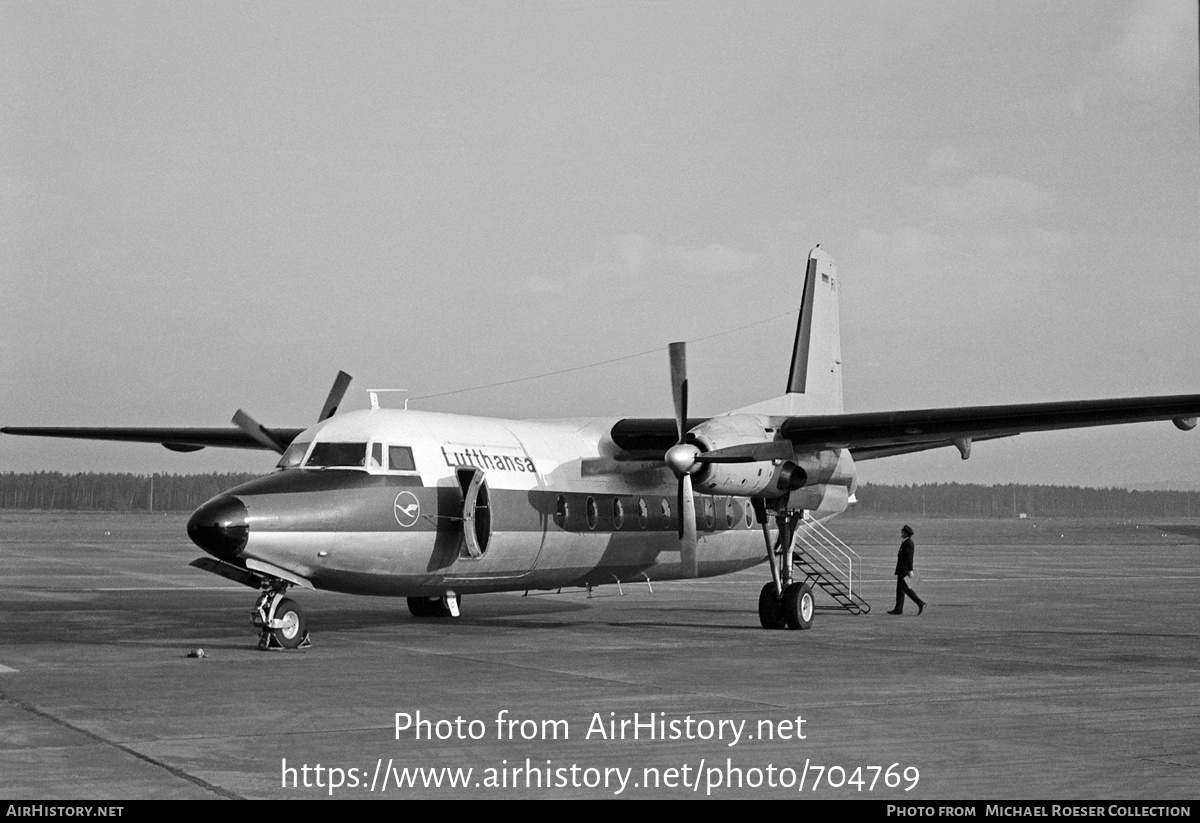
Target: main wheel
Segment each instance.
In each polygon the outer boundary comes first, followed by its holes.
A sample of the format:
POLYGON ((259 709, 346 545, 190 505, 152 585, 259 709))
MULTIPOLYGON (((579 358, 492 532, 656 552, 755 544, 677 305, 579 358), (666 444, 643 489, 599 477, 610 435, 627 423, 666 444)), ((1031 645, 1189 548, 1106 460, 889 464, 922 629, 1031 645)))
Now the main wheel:
POLYGON ((413 617, 430 617, 436 615, 439 602, 439 598, 419 597, 408 597, 407 602, 408 608, 413 617))
POLYGON ((410 613, 415 617, 448 617, 452 615, 444 597, 408 597, 407 602, 410 613))
POLYGON ((782 610, 788 629, 811 629, 814 613, 814 600, 811 586, 807 584, 793 583, 785 588, 783 596, 782 610))
POLYGON ((781 600, 776 593, 775 584, 771 582, 765 585, 760 593, 758 606, 760 621, 763 628, 772 630, 783 629, 787 624, 783 613, 781 600))
POLYGON ((275 639, 282 648, 294 649, 300 646, 306 635, 304 617, 299 605, 291 599, 282 599, 275 610, 275 618, 281 622, 280 627, 271 630, 275 639))

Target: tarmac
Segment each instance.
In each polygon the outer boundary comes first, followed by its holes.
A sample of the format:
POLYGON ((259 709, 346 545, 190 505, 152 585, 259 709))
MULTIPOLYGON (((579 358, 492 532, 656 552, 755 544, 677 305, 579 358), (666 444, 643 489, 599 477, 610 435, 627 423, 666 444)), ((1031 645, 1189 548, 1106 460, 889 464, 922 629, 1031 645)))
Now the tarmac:
POLYGON ((300 591, 314 646, 295 652, 260 652, 248 617, 255 592, 186 565, 200 553, 185 538, 186 515, 5 512, 0 520, 0 798, 36 800, 391 798, 755 798, 915 800, 1186 800, 1200 797, 1200 532, 1195 521, 1167 523, 1070 520, 909 520, 916 530, 916 590, 931 606, 891 617, 899 520, 846 516, 832 526, 862 557, 861 591, 874 608, 866 617, 834 611, 824 595, 811 631, 763 631, 758 624, 756 595, 769 576, 765 566, 721 578, 536 595, 502 594, 464 598, 461 619, 412 618, 402 600, 300 591))

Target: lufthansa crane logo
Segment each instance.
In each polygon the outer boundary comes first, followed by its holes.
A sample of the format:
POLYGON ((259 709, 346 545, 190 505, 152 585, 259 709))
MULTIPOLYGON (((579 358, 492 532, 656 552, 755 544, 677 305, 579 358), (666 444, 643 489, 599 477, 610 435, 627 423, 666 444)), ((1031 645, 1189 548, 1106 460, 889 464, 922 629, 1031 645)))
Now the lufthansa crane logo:
POLYGON ((420 503, 416 496, 408 491, 402 491, 396 496, 394 504, 394 516, 400 526, 406 528, 413 526, 417 521, 420 515, 420 503))

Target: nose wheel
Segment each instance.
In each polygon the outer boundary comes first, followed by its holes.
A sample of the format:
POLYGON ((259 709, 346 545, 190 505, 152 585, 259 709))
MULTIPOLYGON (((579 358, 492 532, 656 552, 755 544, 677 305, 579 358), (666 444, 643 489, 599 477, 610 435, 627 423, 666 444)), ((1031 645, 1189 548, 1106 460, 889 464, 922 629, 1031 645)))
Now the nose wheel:
POLYGON ((299 604, 289 598, 284 597, 288 584, 279 580, 266 585, 252 612, 252 624, 261 629, 257 649, 262 650, 274 650, 308 648, 311 644, 304 616, 299 604))

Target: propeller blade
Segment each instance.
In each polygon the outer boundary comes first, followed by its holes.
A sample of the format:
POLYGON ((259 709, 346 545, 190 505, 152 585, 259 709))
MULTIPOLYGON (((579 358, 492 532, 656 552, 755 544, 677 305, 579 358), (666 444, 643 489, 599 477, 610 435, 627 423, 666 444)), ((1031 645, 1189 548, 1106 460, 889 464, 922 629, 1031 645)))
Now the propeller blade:
POLYGON ((676 342, 668 344, 672 389, 678 436, 678 443, 684 443, 685 428, 687 416, 687 393, 686 342, 676 342))
POLYGON ((339 371, 318 418, 318 422, 324 421, 335 414, 352 379, 350 375, 343 371, 339 371))
POLYGON ((690 475, 685 474, 680 477, 679 492, 680 532, 680 553, 682 573, 685 578, 696 578, 698 574, 698 566, 697 549, 698 541, 695 503, 690 475))
POLYGON ((770 461, 778 459, 794 459, 793 448, 789 440, 777 440, 773 441, 732 446, 698 454, 695 459, 698 463, 737 463, 770 461))
POLYGON ((247 413, 239 408, 233 417, 232 422, 262 445, 282 455, 286 449, 286 444, 274 433, 259 423, 247 413))
POLYGON ((686 363, 686 342, 672 342, 668 347, 673 402, 677 426, 678 443, 665 456, 666 466, 679 477, 677 503, 679 527, 681 575, 686 578, 698 577, 698 564, 697 553, 698 541, 695 502, 692 483, 689 472, 694 470, 699 449, 693 445, 685 445, 688 397, 688 385, 686 363))

